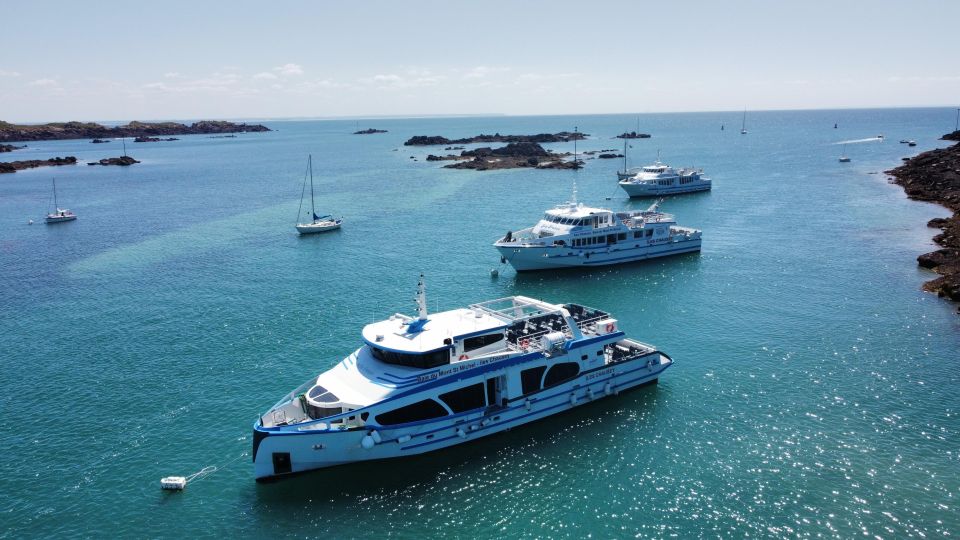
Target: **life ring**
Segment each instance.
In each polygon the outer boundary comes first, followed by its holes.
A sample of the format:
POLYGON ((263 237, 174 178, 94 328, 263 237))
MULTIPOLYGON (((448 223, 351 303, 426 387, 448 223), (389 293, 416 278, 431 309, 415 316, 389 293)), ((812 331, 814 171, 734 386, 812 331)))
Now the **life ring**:
POLYGON ((605 327, 607 333, 613 332, 615 328, 615 325, 612 323, 607 323, 605 327))
POLYGON ((469 356, 465 354, 461 354, 459 357, 459 360, 464 360, 469 359, 469 356))
POLYGON ((522 339, 520 343, 520 347, 523 349, 527 349, 529 346, 529 340, 525 338, 523 339, 522 339))

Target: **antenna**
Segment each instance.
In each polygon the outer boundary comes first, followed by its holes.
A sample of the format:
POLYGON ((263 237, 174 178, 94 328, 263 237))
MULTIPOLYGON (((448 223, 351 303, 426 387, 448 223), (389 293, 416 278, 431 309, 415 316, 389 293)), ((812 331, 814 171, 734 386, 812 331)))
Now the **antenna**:
POLYGON ((428 315, 426 298, 425 293, 424 275, 421 273, 418 283, 416 300, 418 308, 418 317, 420 321, 426 321, 428 315))

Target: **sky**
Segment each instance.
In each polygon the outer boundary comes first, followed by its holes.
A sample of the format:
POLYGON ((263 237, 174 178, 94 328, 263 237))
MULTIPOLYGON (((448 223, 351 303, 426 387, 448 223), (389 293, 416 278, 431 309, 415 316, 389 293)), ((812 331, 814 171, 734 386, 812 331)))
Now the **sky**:
POLYGON ((30 0, 3 3, 0 47, 0 119, 13 122, 396 116, 479 114, 535 115, 922 106, 960 106, 960 61, 956 37, 960 34, 960 0, 742 1, 482 1, 236 1, 90 2, 30 0))

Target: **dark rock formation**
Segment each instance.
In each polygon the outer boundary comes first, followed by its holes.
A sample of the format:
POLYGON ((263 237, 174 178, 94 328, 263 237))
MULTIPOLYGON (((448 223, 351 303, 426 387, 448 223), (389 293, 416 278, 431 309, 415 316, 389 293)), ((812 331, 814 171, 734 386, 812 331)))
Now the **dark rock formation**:
POLYGON ((136 163, 140 163, 141 162, 129 156, 122 156, 120 157, 116 157, 106 158, 102 159, 97 162, 88 162, 88 165, 100 165, 107 166, 111 165, 124 166, 129 166, 136 163))
POLYGON ((111 142, 111 141, 98 138, 96 138, 92 140, 91 143, 98 144, 107 143, 111 142))
POLYGON ((7 162, 0 162, 0 173, 13 173, 19 170, 47 166, 73 165, 77 163, 76 157, 71 156, 65 157, 57 157, 45 160, 34 160, 7 162))
POLYGON ((222 121, 201 121, 188 125, 172 122, 149 123, 134 121, 124 126, 108 127, 94 123, 71 122, 36 125, 17 125, 0 121, 0 141, 20 141, 53 140, 86 138, 91 139, 98 138, 102 139, 120 137, 162 136, 196 134, 212 134, 271 131, 263 125, 238 124, 222 121))
MULTIPOLYGON (((928 226, 943 230, 933 240, 943 248, 936 251, 918 256, 918 262, 922 267, 931 269, 941 275, 937 279, 924 283, 924 289, 960 302, 960 145, 954 145, 947 148, 921 153, 899 167, 886 172, 894 177, 896 183, 902 186, 908 196, 913 199, 939 203, 953 211, 953 215, 948 218, 939 218, 929 221, 928 226)), ((960 138, 960 131, 942 137, 946 140, 957 140, 951 137, 960 138)))
POLYGON ((180 140, 177 138, 172 137, 163 139, 156 137, 141 136, 135 138, 133 142, 137 143, 150 142, 173 141, 180 140))
POLYGON ((0 153, 11 152, 15 150, 24 148, 28 147, 26 145, 20 146, 1 144, 0 145, 0 153))
POLYGON ((624 156, 623 154, 609 153, 602 153, 597 156, 600 159, 606 159, 623 158, 624 156))
POLYGON ((371 128, 368 128, 368 129, 357 131, 352 134, 356 134, 361 135, 370 134, 387 133, 387 130, 383 130, 371 128))
POLYGON ((566 169, 576 169, 582 167, 582 161, 569 161, 564 159, 569 153, 561 154, 553 153, 546 150, 538 144, 527 142, 511 143, 503 147, 494 148, 484 147, 461 152, 460 156, 451 155, 443 156, 428 155, 428 161, 454 160, 459 162, 443 166, 447 168, 482 170, 510 169, 515 168, 566 169))
POLYGON ((564 132, 552 134, 546 133, 531 135, 502 135, 498 133, 491 135, 482 134, 474 137, 451 140, 441 136, 415 136, 406 141, 403 145, 410 146, 443 145, 450 145, 480 143, 493 143, 497 142, 510 143, 543 143, 566 142, 585 139, 587 135, 579 132, 564 132))
POLYGON ((624 139, 632 139, 649 138, 652 136, 649 134, 641 133, 637 133, 635 130, 630 132, 626 132, 616 136, 615 138, 624 139))
POLYGON ((958 130, 951 133, 943 135, 940 140, 959 141, 960 141, 960 130, 958 130))

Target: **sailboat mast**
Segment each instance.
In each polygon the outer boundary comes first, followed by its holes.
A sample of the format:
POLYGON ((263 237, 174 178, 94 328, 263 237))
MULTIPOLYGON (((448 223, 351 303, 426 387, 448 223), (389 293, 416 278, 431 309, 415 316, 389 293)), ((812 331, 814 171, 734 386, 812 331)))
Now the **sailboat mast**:
POLYGON ((624 166, 624 174, 627 174, 628 167, 627 166, 627 144, 628 140, 625 135, 624 140, 624 166))
POLYGON ((742 131, 745 130, 745 123, 746 109, 744 109, 742 120, 742 131))
POLYGON ((53 185, 53 191, 55 203, 55 209, 59 211, 59 207, 57 199, 56 189, 55 178, 52 179, 53 185))
POLYGON ((316 219, 316 215, 314 205, 314 191, 312 169, 312 154, 308 156, 308 164, 310 180, 311 192, 311 222, 314 222, 316 219))

